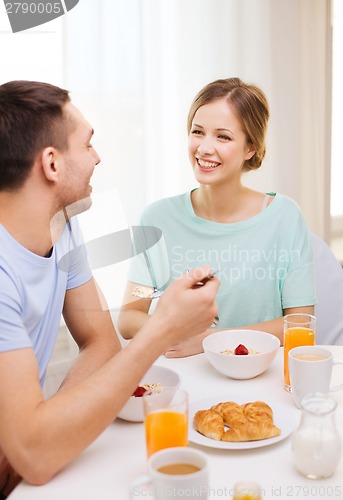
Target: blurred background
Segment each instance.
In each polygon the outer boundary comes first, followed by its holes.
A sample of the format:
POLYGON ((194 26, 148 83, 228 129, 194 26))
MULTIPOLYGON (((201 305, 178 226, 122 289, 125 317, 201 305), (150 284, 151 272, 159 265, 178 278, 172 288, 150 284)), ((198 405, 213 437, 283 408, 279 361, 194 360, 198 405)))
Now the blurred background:
MULTIPOLYGON (((13 34, 2 1, 0 8, 0 83, 16 79, 45 81, 69 89, 72 99, 95 129, 93 144, 103 160, 93 176, 94 206, 103 211, 91 210, 80 217, 87 240, 136 224, 143 207, 156 199, 181 193, 196 186, 188 160, 186 121, 189 106, 197 90, 214 79, 237 76, 262 88, 268 97, 271 109, 266 158, 260 170, 246 174, 246 184, 263 191, 278 191, 295 199, 301 207, 311 230, 325 240, 343 263, 343 169, 340 152, 343 109, 343 1, 338 0, 81 0, 68 14, 41 26, 13 34)), ((119 311, 127 262, 97 271, 111 311, 119 311)))
MULTIPOLYGON (((103 159, 92 180, 95 198, 105 205, 113 228, 120 229, 136 223, 144 206, 153 200, 183 192, 195 186, 187 155, 186 117, 193 97, 202 86, 215 79, 236 76, 261 87, 269 99, 271 112, 266 158, 260 170, 246 174, 245 183, 262 191, 277 191, 295 198, 303 211, 310 229, 328 242, 339 259, 343 261, 343 169, 341 160, 339 132, 342 128, 343 104, 343 2, 338 0, 127 0, 81 0, 68 14, 46 24, 15 34, 11 32, 4 5, 0 6, 0 45, 1 55, 0 82, 16 79, 25 79, 46 81, 69 89, 74 102, 95 128, 94 145, 103 159)), ((94 237, 98 222, 87 215, 89 238, 94 237)))

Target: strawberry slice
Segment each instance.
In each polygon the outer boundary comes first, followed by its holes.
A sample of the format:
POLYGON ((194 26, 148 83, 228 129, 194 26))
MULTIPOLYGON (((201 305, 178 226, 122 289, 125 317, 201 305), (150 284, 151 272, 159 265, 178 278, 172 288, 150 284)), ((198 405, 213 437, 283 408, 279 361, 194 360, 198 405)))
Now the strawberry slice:
POLYGON ((236 355, 248 355, 248 350, 244 345, 240 344, 235 348, 234 353, 236 355))
POLYGON ((147 389, 145 387, 139 386, 138 386, 132 395, 133 396, 138 397, 142 397, 145 392, 147 392, 147 389))

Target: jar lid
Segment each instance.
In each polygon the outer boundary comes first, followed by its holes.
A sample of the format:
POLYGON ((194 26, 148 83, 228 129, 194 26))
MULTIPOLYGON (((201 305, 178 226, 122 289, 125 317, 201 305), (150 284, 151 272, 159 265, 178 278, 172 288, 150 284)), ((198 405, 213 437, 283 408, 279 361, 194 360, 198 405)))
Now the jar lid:
POLYGON ((325 415, 335 410, 337 406, 336 400, 331 396, 329 394, 316 392, 317 393, 312 393, 305 396, 301 401, 300 405, 302 409, 313 414, 318 415, 325 415))

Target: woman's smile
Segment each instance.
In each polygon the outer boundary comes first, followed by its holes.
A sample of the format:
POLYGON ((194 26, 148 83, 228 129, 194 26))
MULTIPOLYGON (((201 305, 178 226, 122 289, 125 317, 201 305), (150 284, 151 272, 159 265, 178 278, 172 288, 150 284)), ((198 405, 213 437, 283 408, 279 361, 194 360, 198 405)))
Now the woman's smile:
POLYGON ((221 164, 222 163, 206 160, 196 157, 197 163, 198 166, 200 170, 205 171, 212 171, 219 167, 221 164))

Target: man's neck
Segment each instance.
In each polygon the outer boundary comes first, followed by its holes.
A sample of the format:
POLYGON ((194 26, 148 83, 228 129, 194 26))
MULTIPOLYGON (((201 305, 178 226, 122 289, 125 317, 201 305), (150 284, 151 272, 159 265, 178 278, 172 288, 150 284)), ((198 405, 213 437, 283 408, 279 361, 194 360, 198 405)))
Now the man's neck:
POLYGON ((39 198, 35 200, 24 192, 16 193, 0 192, 0 222, 16 241, 30 251, 41 256, 46 256, 50 254, 54 243, 56 242, 63 229, 65 222, 65 217, 58 219, 58 224, 51 224, 51 217, 50 212, 51 208, 46 205, 43 200, 39 198))

